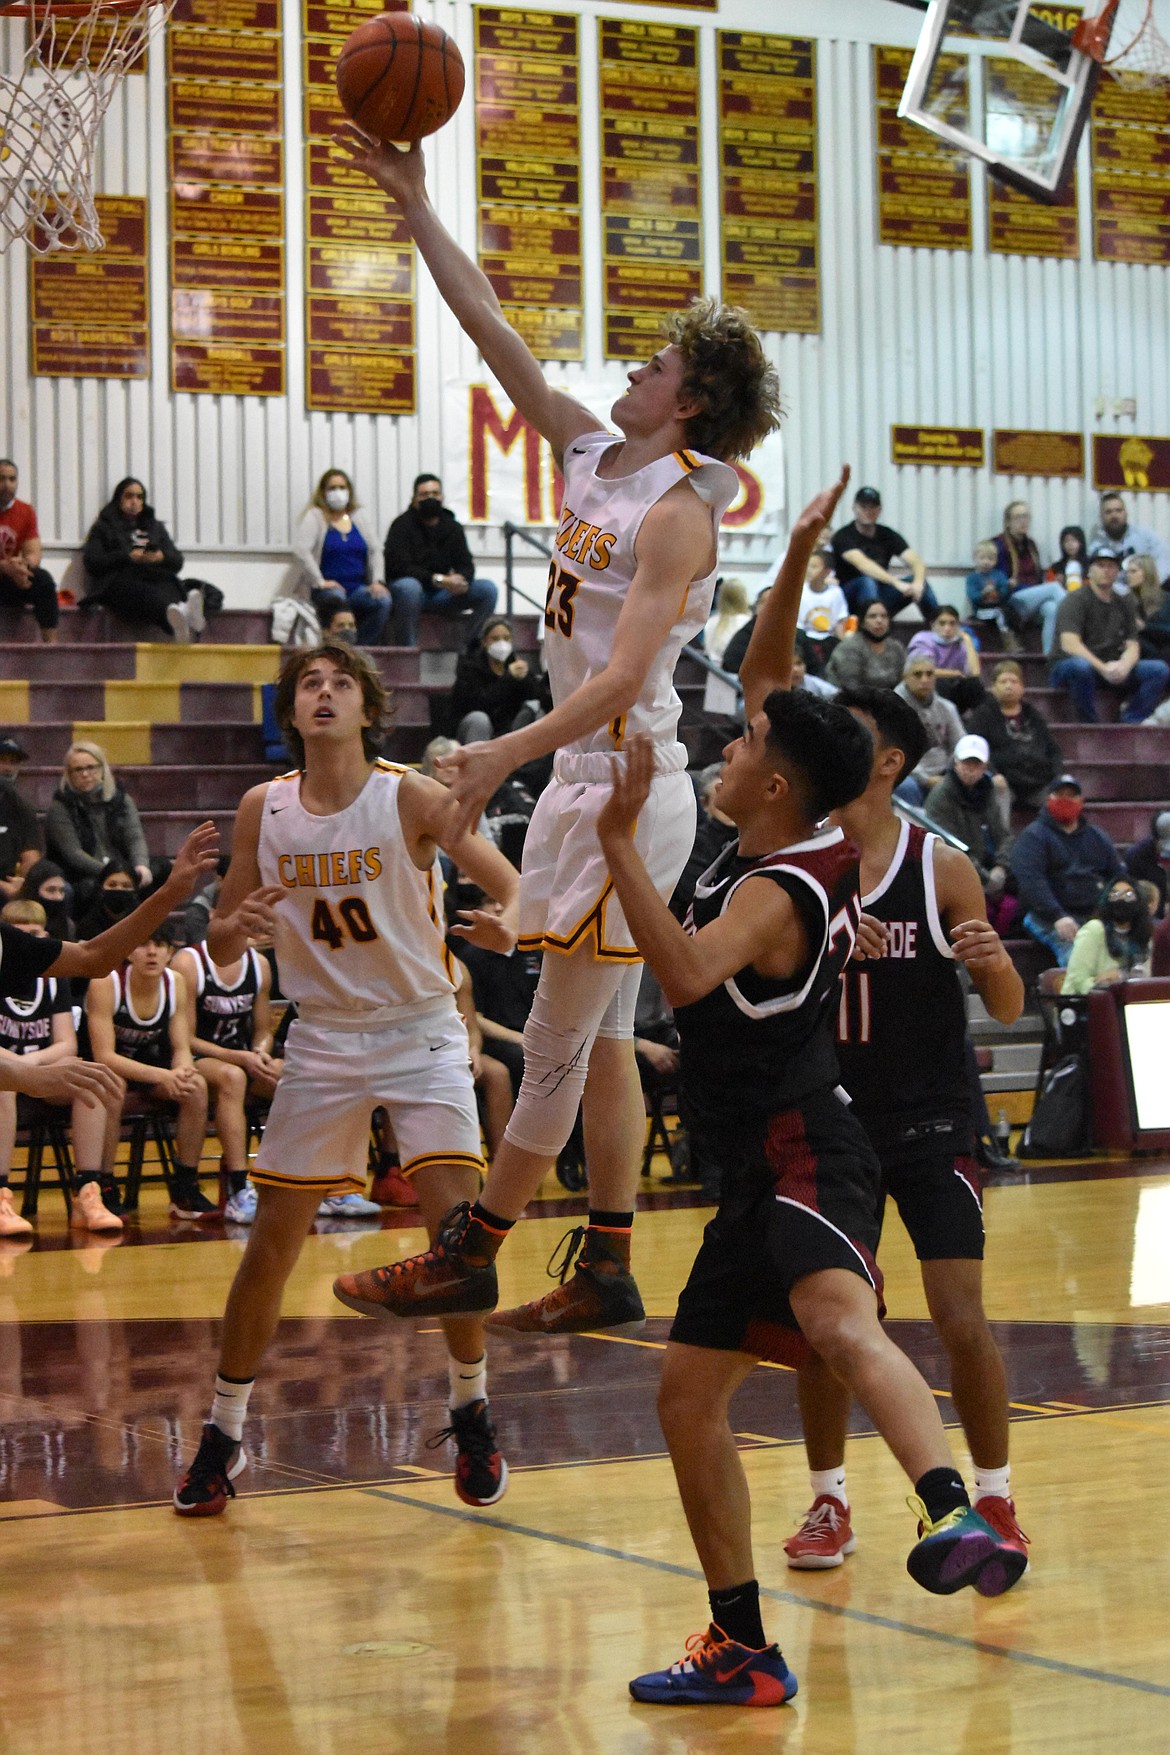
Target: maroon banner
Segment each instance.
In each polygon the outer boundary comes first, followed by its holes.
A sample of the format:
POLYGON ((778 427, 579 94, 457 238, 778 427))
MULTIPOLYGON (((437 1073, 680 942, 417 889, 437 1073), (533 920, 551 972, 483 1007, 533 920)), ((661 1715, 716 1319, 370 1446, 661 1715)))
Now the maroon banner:
POLYGON ((147 203, 144 197, 98 196, 95 204, 106 244, 102 250, 57 251, 46 255, 29 254, 29 312, 30 368, 32 375, 126 379, 147 378, 150 372, 149 331, 150 320, 147 203))
MULTIPOLYGON (((897 246, 954 250, 972 250, 970 159, 917 126, 903 121, 896 115, 913 56, 909 50, 875 45, 873 52, 878 149, 877 176, 878 242, 897 246)), ((966 127, 967 58, 945 54, 939 57, 939 70, 948 76, 955 93, 955 119, 966 127)))
POLYGON ((1136 89, 1107 78, 1101 81, 1093 105, 1091 130, 1094 250, 1097 260, 1163 265, 1170 264, 1170 86, 1163 82, 1136 89))
POLYGON ((1170 492, 1170 438, 1133 436, 1095 435, 1093 439, 1093 467, 1094 485, 1099 491, 1117 490, 1170 492))

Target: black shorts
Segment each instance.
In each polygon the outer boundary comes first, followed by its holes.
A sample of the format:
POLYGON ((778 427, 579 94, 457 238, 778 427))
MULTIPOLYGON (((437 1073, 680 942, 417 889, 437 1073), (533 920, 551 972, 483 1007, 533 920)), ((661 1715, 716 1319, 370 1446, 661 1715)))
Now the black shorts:
POLYGON ((708 1226, 679 1303, 670 1338, 682 1344, 743 1353, 781 1363, 798 1364, 809 1354, 788 1299, 790 1289, 809 1274, 839 1267, 855 1273, 873 1287, 882 1312, 882 1277, 874 1258, 880 1233, 880 1167, 861 1125, 831 1091, 823 1091, 770 1118, 723 1150, 726 1177, 718 1210, 708 1226))
POLYGON ((982 1170, 973 1156, 944 1151, 895 1158, 882 1154, 883 1193, 894 1201, 920 1261, 960 1259, 983 1260, 982 1170))

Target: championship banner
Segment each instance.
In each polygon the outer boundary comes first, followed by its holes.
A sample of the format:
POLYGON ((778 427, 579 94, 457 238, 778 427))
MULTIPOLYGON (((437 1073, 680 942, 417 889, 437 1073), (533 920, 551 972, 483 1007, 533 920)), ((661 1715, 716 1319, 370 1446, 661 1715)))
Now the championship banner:
POLYGON ((143 197, 98 195, 96 205, 105 246, 99 251, 63 250, 42 254, 29 253, 29 334, 32 375, 121 379, 148 378, 150 371, 147 199, 143 197))
POLYGON ((1091 127, 1094 253, 1097 260, 1164 265, 1170 264, 1170 85, 1160 82, 1137 88, 1106 78, 1101 81, 1093 106, 1091 127))
MULTIPOLYGON (((1056 204, 1041 203, 987 175, 988 247, 991 253, 1079 260, 1080 244, 1076 176, 1065 194, 1056 204)), ((1002 113, 1006 125, 1015 126, 1033 110, 1038 138, 1050 124, 1052 80, 1022 62, 992 56, 983 62, 985 133, 990 138, 990 117, 1002 113)))
MULTIPOLYGON (((900 118, 897 112, 912 60, 912 51, 876 45, 873 51, 877 146, 878 243, 900 246, 968 251, 972 250, 971 159, 934 138, 918 126, 900 118)), ((940 77, 946 77, 953 104, 945 119, 966 130, 969 126, 969 81, 966 57, 945 53, 939 57, 940 77)))
MULTIPOLYGON (((518 525, 556 525, 560 511, 564 484, 545 440, 514 408, 503 390, 487 376, 480 380, 451 382, 444 390, 444 499, 466 522, 500 525, 507 520, 518 525)), ((742 492, 722 520, 721 530, 784 536, 787 528, 783 437, 778 431, 759 445, 747 465, 736 465, 742 492)), ((614 430, 608 412, 627 386, 624 374, 615 370, 610 377, 559 386, 597 416, 600 425, 614 430)))

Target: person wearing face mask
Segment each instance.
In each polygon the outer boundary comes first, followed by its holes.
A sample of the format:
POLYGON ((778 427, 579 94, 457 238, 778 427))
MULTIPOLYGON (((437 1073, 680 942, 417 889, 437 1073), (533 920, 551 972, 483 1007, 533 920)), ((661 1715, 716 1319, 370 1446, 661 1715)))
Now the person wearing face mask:
POLYGON ((113 924, 125 918, 139 903, 139 893, 133 869, 126 865, 114 864, 106 871, 87 908, 77 922, 78 938, 84 942, 98 935, 113 924))
POLYGON ((475 577, 474 565, 462 526, 443 504, 441 479, 429 472, 415 477, 410 506, 389 527, 384 546, 385 577, 392 583, 394 644, 416 646, 419 614, 451 616, 469 611, 477 630, 496 605, 497 589, 493 582, 475 577))
POLYGON ((24 876, 43 851, 43 841, 34 811, 17 789, 17 781, 21 767, 27 759, 27 752, 14 736, 0 736, 0 905, 20 895, 24 876))
POLYGON ((109 868, 122 864, 131 870, 133 883, 145 887, 152 883, 151 858, 136 805, 115 778, 101 746, 90 742, 77 742, 67 750, 61 782, 51 800, 46 819, 46 840, 48 855, 61 866, 75 890, 80 913, 109 868))
POLYGON ((906 648, 890 634, 890 614, 883 603, 871 602, 861 616, 857 631, 844 639, 831 655, 825 669, 826 679, 840 689, 871 688, 893 688, 901 681, 906 663, 906 648))
POLYGON ((459 660, 448 708, 448 719, 460 744, 483 741, 521 727, 543 716, 544 681, 524 657, 514 652, 512 626, 503 618, 494 618, 486 624, 480 637, 474 637, 459 660))
POLYGON ((1074 938, 1061 995, 1077 996, 1149 971, 1152 924, 1144 899, 1135 885, 1127 877, 1111 882, 1103 891, 1094 917, 1081 926, 1074 938))
POLYGON ((1104 885, 1124 875, 1119 856, 1111 841, 1100 829, 1084 820, 1082 787, 1073 775, 1067 773, 1058 775, 1050 786, 1044 809, 1018 836, 1009 859, 1028 933, 1050 949, 1060 966, 1067 967, 1078 928, 1092 915, 1104 885))
POLYGON ((343 606, 353 612, 358 645, 373 646, 384 644, 391 611, 391 595, 376 570, 376 541, 373 529, 356 498, 352 482, 344 470, 330 469, 323 474, 299 523, 292 546, 301 571, 291 582, 287 594, 311 601, 324 630, 329 615, 343 606))
POLYGON ((68 900, 68 888, 64 872, 59 865, 48 859, 40 859, 26 872, 16 900, 34 901, 40 904, 46 915, 45 927, 49 935, 62 940, 74 938, 74 923, 69 913, 68 900))
POLYGON ((135 478, 124 478, 115 488, 110 500, 90 529, 82 551, 82 563, 92 583, 86 595, 87 604, 101 603, 127 620, 145 622, 170 633, 176 643, 187 643, 207 625, 204 595, 201 585, 179 579, 185 561, 165 526, 148 503, 144 485, 135 478))
POLYGON ((321 616, 321 631, 323 640, 338 642, 348 645, 358 645, 358 624, 354 612, 346 602, 324 611, 321 616))

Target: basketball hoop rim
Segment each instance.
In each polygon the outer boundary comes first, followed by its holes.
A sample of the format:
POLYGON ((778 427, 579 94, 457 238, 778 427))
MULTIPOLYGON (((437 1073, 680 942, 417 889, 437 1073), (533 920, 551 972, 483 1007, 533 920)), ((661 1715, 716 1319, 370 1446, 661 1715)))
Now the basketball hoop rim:
MULTIPOLYGON (((49 16, 71 19, 100 18, 110 15, 119 16, 141 10, 144 0, 38 0, 19 0, 18 4, 0 6, 0 22, 10 19, 44 19, 49 16)), ((165 5, 167 0, 145 0, 148 6, 165 5)))

